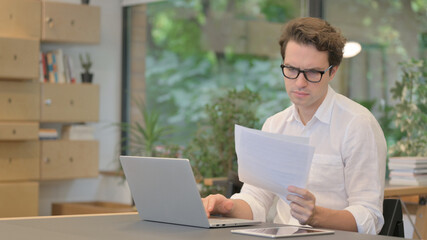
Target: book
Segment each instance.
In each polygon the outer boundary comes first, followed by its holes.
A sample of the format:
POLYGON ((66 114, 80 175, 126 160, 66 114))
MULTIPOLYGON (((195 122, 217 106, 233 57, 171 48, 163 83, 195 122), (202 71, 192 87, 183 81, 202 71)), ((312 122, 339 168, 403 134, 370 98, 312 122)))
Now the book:
POLYGON ((54 72, 53 59, 52 54, 51 52, 47 52, 46 54, 48 74, 48 79, 50 83, 55 83, 55 77, 54 72))
POLYGON ((389 160, 390 163, 410 164, 427 164, 427 157, 391 157, 389 160))
POLYGON ((410 169, 423 168, 427 168, 427 163, 397 163, 389 162, 388 165, 390 170, 397 169, 410 169))
POLYGON ((56 65, 57 83, 66 83, 65 75, 64 56, 62 49, 57 49, 53 51, 53 53, 55 57, 56 65))
POLYGON ((44 79, 43 83, 44 82, 49 82, 48 66, 47 65, 46 53, 41 52, 42 58, 42 67, 44 79))
POLYGON ((56 56, 54 52, 49 52, 51 53, 52 61, 52 70, 54 78, 54 83, 58 83, 58 74, 57 63, 56 56))
POLYGON ((44 76, 45 76, 44 73, 43 59, 44 57, 42 52, 40 52, 39 57, 39 82, 43 82, 45 81, 44 76))
POLYGON ((68 56, 68 62, 70 71, 70 75, 71 83, 76 83, 76 77, 74 63, 72 58, 68 56))
POLYGON ((56 129, 52 129, 48 128, 50 129, 39 129, 39 138, 40 140, 51 139, 57 139, 58 137, 58 133, 56 129))
POLYGON ((427 173, 427 168, 403 168, 401 169, 394 169, 390 172, 405 173, 418 174, 427 173))
POLYGON ((76 82, 75 77, 74 70, 75 72, 74 67, 72 59, 69 55, 65 54, 64 55, 64 63, 66 78, 66 82, 69 83, 74 83, 76 82))
POLYGON ((420 179, 410 178, 390 178, 389 184, 392 185, 405 185, 414 186, 427 185, 427 178, 420 179))

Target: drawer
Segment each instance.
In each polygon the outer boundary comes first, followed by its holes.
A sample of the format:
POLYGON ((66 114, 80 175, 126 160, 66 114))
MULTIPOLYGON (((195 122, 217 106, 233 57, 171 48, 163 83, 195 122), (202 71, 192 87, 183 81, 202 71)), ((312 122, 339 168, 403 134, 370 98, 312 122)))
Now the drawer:
POLYGON ((42 84, 41 90, 42 100, 40 122, 94 122, 98 121, 99 115, 99 86, 91 84, 42 84))
POLYGON ((39 41, 34 39, 12 38, 0 37, 0 78, 7 79, 39 79, 39 41))
POLYGON ((40 84, 30 82, 0 81, 0 121, 14 120, 33 121, 39 121, 40 115, 40 84))
POLYGON ((39 178, 40 170, 39 172, 40 167, 39 162, 40 164, 40 146, 39 141, 27 141, 3 142, 0 143, 0 181, 9 181, 32 180, 38 180, 39 178))
POLYGON ((37 122, 0 122, 0 140, 38 140, 39 123, 37 122))
POLYGON ((15 182, 11 183, 0 183, 0 217, 16 217, 37 216, 39 211, 38 212, 39 199, 38 201, 39 193, 39 184, 36 182, 15 182))
POLYGON ((96 6, 72 4, 55 2, 48 2, 42 1, 42 32, 41 37, 42 41, 68 42, 83 43, 99 43, 100 35, 100 8, 96 6))
POLYGON ((41 31, 41 2, 33 0, 0 0, 0 33, 2 36, 21 37, 29 37, 33 38, 40 39, 41 31))
POLYGON ((97 141, 70 141, 60 140, 58 141, 41 141, 41 164, 40 179, 43 180, 71 179, 76 178, 82 178, 97 177, 98 173, 99 149, 97 141))

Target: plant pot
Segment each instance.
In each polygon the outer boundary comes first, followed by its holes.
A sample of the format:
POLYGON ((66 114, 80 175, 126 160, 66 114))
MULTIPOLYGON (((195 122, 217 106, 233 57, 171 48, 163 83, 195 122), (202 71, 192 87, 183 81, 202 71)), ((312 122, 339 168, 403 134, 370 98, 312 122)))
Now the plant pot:
POLYGON ((86 72, 81 74, 82 82, 83 83, 92 83, 93 75, 94 74, 86 72))

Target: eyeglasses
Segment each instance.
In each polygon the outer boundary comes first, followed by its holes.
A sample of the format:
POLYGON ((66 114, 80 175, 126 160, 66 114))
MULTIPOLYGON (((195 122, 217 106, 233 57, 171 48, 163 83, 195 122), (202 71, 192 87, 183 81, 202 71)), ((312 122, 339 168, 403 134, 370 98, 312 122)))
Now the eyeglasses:
POLYGON ((280 66, 282 70, 282 73, 286 78, 290 79, 294 79, 298 78, 299 74, 302 72, 304 76, 307 81, 312 83, 316 83, 320 82, 324 74, 325 73, 333 67, 333 65, 330 65, 327 69, 323 71, 313 70, 301 70, 301 69, 286 65, 282 64, 280 66))

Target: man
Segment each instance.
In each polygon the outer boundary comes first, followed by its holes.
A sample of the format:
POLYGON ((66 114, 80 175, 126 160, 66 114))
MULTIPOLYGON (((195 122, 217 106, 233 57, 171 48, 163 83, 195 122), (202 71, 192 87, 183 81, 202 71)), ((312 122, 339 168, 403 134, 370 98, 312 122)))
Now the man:
POLYGON ((287 24, 279 42, 283 61, 282 68, 286 90, 293 105, 267 119, 263 126, 262 131, 309 137, 311 145, 316 146, 306 190, 290 185, 287 190, 293 194, 287 195, 288 204, 270 192, 247 184, 243 185, 241 192, 228 199, 221 195, 210 195, 202 200, 207 214, 221 214, 226 216, 266 221, 271 207, 275 210, 273 222, 288 224, 305 224, 320 228, 354 231, 362 233, 377 234, 381 229, 383 224, 382 207, 385 173, 386 145, 382 130, 372 114, 364 107, 337 93, 329 85, 337 71, 343 56, 343 48, 346 40, 336 29, 323 20, 314 18, 299 18, 291 21, 287 24))

